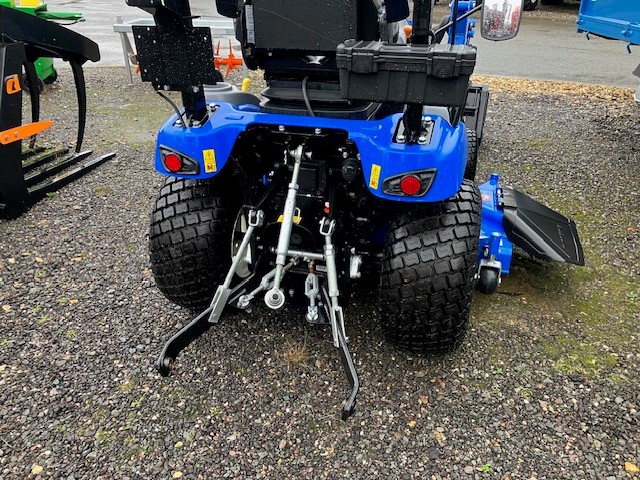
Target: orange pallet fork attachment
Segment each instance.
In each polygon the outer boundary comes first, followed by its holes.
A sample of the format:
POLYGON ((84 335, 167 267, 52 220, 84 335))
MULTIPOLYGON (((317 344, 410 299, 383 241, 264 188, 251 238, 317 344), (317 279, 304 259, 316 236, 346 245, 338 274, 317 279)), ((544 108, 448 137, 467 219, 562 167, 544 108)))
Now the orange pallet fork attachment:
POLYGON ((39 121, 16 127, 0 132, 0 144, 5 145, 31 137, 32 137, 45 130, 51 127, 55 123, 52 121, 39 121))

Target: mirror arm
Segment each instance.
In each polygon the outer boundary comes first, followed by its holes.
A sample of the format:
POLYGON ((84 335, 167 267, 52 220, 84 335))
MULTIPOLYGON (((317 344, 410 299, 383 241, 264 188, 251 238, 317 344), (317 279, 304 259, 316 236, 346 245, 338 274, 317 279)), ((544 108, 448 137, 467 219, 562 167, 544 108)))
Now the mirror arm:
POLYGON ((412 44, 422 44, 424 45, 429 44, 429 38, 431 34, 432 0, 414 0, 413 23, 412 44))
MULTIPOLYGON (((481 10, 482 8, 482 4, 479 4, 458 18, 456 21, 459 21, 464 19, 468 17, 481 10)), ((435 37, 436 36, 440 33, 452 27, 454 23, 455 22, 449 22, 434 32, 435 37)))
POLYGON ((454 3, 452 15, 452 29, 450 41, 450 45, 454 45, 455 44, 456 36, 457 24, 459 20, 458 18, 459 8, 459 0, 454 0, 454 3))

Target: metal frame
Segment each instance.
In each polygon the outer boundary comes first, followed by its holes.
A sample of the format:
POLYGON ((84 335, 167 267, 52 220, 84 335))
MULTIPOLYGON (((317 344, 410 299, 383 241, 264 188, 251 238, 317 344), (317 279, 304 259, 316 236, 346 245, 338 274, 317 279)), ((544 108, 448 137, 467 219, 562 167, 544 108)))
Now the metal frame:
POLYGON ((91 155, 92 151, 81 151, 86 119, 86 90, 82 65, 89 60, 97 61, 100 57, 97 45, 84 37, 57 24, 20 11, 0 6, 0 78, 2 82, 0 96, 0 177, 0 217, 15 218, 49 193, 62 187, 113 157, 113 153, 78 164, 91 155), (51 126, 53 122, 40 122, 40 95, 34 63, 41 56, 63 58, 71 64, 76 87, 79 111, 79 121, 75 153, 70 156, 64 156, 70 149, 59 149, 48 152, 41 148, 35 148, 35 134, 51 126), (22 75, 23 67, 29 87, 32 123, 22 125, 22 96, 25 86, 22 75), (23 152, 21 141, 30 137, 29 149, 23 152))

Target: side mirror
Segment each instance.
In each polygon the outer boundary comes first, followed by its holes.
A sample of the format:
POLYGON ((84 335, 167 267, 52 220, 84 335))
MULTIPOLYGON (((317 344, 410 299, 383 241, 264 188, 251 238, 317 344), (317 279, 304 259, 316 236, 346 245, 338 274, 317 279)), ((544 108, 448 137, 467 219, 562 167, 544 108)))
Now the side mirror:
POLYGON ((517 35, 522 17, 523 7, 523 0, 484 0, 481 23, 481 34, 483 38, 490 40, 498 41, 507 40, 513 38, 517 35))

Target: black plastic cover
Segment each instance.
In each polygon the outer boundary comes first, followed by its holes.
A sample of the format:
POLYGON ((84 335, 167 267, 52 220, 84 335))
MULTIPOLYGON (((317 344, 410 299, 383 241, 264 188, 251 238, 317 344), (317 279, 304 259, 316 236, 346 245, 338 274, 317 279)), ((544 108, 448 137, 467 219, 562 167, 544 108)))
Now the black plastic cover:
POLYGON ((143 81, 150 82, 157 88, 166 85, 173 89, 181 89, 185 87, 216 83, 215 71, 213 65, 213 50, 211 32, 208 27, 197 27, 187 26, 179 22, 167 22, 161 26, 133 26, 133 33, 138 54, 138 60, 141 67, 141 76, 143 81))
POLYGON ((465 105, 470 76, 474 70, 476 59, 476 48, 468 45, 390 45, 383 42, 349 41, 337 46, 337 62, 340 74, 341 91, 344 98, 351 100, 364 100, 380 102, 394 102, 441 106, 461 107, 465 105))
POLYGON ((409 4, 407 0, 387 0, 385 3, 386 15, 386 19, 389 23, 393 22, 397 22, 406 19, 410 14, 409 4))
POLYGON ((503 204, 504 210, 503 225, 508 238, 514 243, 530 254, 540 258, 580 265, 584 265, 584 256, 576 225, 573 221, 534 200, 528 196, 510 187, 503 187, 503 204))
POLYGON ((333 0, 328 8, 327 2, 305 1, 253 0, 251 4, 245 4, 247 37, 247 43, 252 43, 262 49, 301 50, 307 51, 311 54, 320 55, 324 52, 334 53, 338 44, 350 38, 357 38, 358 18, 358 0, 333 0))
POLYGON ((216 0, 216 8, 219 14, 231 18, 237 18, 241 10, 238 0, 216 0))

